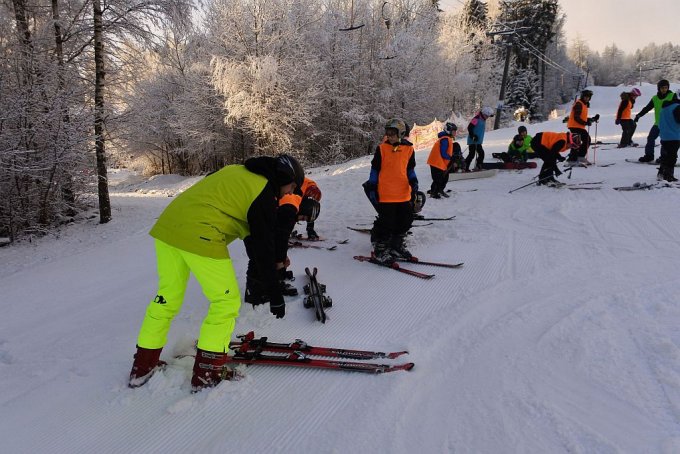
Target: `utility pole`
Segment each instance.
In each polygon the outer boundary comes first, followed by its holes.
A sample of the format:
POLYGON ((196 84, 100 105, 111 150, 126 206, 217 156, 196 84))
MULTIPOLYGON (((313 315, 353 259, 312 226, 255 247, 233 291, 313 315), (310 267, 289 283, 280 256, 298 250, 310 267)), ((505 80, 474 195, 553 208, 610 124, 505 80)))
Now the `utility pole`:
POLYGON ((506 50, 504 69, 499 97, 499 100, 497 104, 496 117, 494 123, 494 130, 499 129, 500 125, 500 119, 504 102, 505 93, 507 77, 508 75, 509 65, 512 47, 512 44, 505 44, 506 50))
POLYGON ((511 53, 513 46, 513 42, 515 35, 519 32, 527 31, 531 29, 530 27, 521 27, 516 29, 493 32, 487 32, 486 35, 493 38, 494 36, 499 35, 506 37, 510 37, 509 42, 506 42, 509 40, 504 40, 503 44, 506 48, 505 62, 500 91, 499 98, 497 105, 496 116, 494 123, 494 131, 500 128, 500 119, 504 102, 505 92, 507 81, 511 53))

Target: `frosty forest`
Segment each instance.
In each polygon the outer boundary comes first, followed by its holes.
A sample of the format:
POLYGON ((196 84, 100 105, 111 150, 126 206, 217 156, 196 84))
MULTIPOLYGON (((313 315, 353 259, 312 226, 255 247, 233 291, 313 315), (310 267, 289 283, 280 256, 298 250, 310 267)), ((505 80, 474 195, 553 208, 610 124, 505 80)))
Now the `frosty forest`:
POLYGON ((558 0, 466 1, 460 13, 443 13, 437 0, 208 0, 200 3, 181 0, 13 0, 0 4, 0 237, 11 243, 22 236, 40 234, 75 218, 87 206, 98 205, 101 224, 112 218, 108 192, 107 167, 125 166, 150 174, 200 175, 254 155, 288 152, 310 165, 339 163, 371 152, 386 118, 397 116, 420 125, 447 118, 463 122, 482 106, 502 106, 501 123, 508 121, 521 106, 529 112, 529 121, 545 120, 558 104, 566 103, 586 84, 612 85, 680 78, 680 68, 676 63, 680 45, 653 43, 628 56, 613 44, 601 54, 590 50, 586 41, 566 42, 562 29, 565 18, 558 0))

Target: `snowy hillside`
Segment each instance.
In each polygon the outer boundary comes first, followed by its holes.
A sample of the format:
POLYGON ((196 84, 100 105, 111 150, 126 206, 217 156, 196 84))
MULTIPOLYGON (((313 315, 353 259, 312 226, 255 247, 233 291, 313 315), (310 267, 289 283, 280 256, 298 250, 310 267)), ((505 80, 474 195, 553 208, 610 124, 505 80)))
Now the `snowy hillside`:
MULTIPOLYGON (((602 145, 595 157, 598 164, 615 163, 607 167, 576 168, 567 183, 603 181, 599 190, 572 190, 531 186, 511 194, 507 191, 530 182, 539 170, 503 171, 492 178, 451 182, 452 198, 427 201, 423 214, 457 218, 412 230, 409 249, 423 260, 465 262, 463 269, 410 266, 437 275, 427 282, 351 258, 370 251, 369 237, 345 227, 371 222, 374 214, 359 185, 368 177, 370 157, 309 171, 324 193, 317 231, 329 240, 350 239, 333 251, 294 248, 290 253, 299 290, 305 282, 303 268, 315 266, 334 303, 323 326, 298 298, 287 298, 287 317, 277 321, 266 308, 243 305, 235 334, 251 331, 282 343, 299 337, 310 344, 384 351, 410 350, 405 360, 416 363, 413 371, 374 375, 332 371, 253 366, 243 369, 244 379, 195 394, 189 393, 192 358, 174 359, 172 354, 189 350, 208 306, 198 286, 192 280, 182 311, 173 324, 163 356, 170 365, 139 390, 126 388, 137 333, 148 301, 156 292, 154 245, 147 232, 172 195, 194 182, 170 176, 141 182, 122 172, 112 174, 113 222, 102 226, 94 219, 39 240, 0 249, 0 445, 5 453, 277 453, 549 453, 680 452, 680 283, 677 278, 680 253, 680 193, 677 189, 619 192, 611 188, 656 180, 656 167, 624 162, 641 156, 643 150, 602 145)), ((621 130, 613 123, 621 88, 595 88, 590 114, 601 113, 597 139, 617 143, 621 130)), ((485 148, 489 161, 492 152, 506 151, 515 127, 486 133, 485 148)), ((245 281, 246 256, 241 242, 230 247, 242 286, 245 281)), ((426 151, 417 152, 417 172, 423 189, 431 184, 426 151)), ((652 112, 640 120, 634 140, 643 146, 654 117, 652 112)), ((528 126, 529 133, 565 130, 561 119, 528 126)), ((638 112, 655 92, 655 86, 645 85, 634 112, 638 112)))

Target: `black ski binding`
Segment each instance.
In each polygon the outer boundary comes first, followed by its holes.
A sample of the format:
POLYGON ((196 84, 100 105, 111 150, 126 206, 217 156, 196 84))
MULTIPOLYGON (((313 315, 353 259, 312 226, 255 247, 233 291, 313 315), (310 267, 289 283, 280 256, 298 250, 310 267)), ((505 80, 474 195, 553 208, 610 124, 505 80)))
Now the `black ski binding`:
POLYGON ((324 309, 332 307, 332 300, 329 296, 325 295, 326 289, 326 285, 318 283, 316 276, 317 274, 317 268, 314 268, 313 273, 307 268, 304 269, 309 279, 309 283, 303 286, 304 293, 309 296, 306 296, 303 301, 304 308, 310 308, 314 306, 317 320, 325 323, 327 317, 326 316, 324 309))

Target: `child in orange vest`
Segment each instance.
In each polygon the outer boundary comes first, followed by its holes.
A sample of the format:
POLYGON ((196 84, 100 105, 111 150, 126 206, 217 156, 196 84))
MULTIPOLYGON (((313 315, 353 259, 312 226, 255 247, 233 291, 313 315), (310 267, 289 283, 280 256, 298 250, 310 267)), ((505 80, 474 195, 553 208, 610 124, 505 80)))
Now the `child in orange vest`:
POLYGON ((636 146, 638 145, 632 142, 632 137, 636 129, 636 123, 631 117, 631 112, 637 98, 641 93, 638 88, 634 88, 629 92, 625 92, 621 93, 621 101, 617 110, 615 121, 615 125, 620 125, 622 129, 622 134, 620 142, 617 148, 623 148, 631 146, 636 146))
POLYGON ((433 146, 427 162, 431 170, 432 182, 430 192, 429 190, 430 197, 438 199, 442 197, 449 197, 449 195, 444 191, 449 179, 449 173, 456 159, 460 160, 462 156, 462 151, 460 145, 454 141, 457 128, 455 124, 451 122, 446 122, 444 126, 444 130, 438 134, 438 139, 433 146))
POLYGON ((405 239, 413 219, 413 201, 418 191, 418 180, 414 169, 416 164, 413 144, 405 139, 408 134, 408 127, 402 119, 395 118, 388 121, 385 127, 385 139, 377 148, 371 163, 370 179, 363 185, 371 202, 379 213, 371 231, 371 238, 374 258, 381 263, 390 264, 397 259, 411 259, 412 255, 405 246, 405 239))

